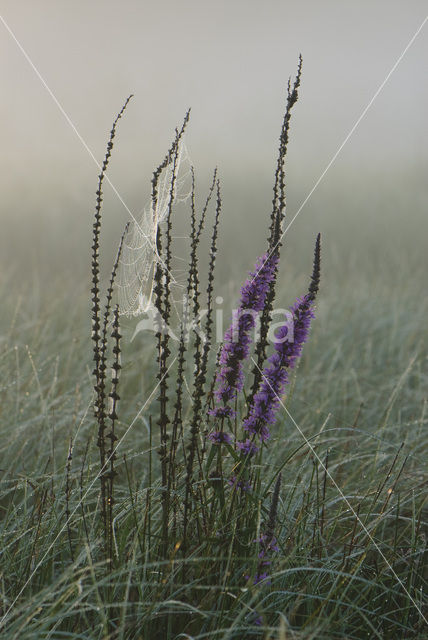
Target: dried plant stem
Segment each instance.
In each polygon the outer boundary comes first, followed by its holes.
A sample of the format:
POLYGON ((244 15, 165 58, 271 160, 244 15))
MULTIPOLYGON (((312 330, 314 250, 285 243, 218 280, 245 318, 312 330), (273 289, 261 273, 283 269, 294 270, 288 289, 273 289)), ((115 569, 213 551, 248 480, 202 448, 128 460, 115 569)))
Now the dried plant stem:
MULTIPOLYGON (((273 192, 270 232, 268 240, 268 254, 280 255, 282 227, 286 209, 285 186, 285 168, 284 168, 289 136, 289 129, 292 109, 298 98, 298 89, 300 85, 302 66, 302 59, 300 55, 298 68, 293 88, 289 80, 288 87, 286 107, 281 130, 278 157, 273 192)), ((268 339, 268 334, 275 295, 277 268, 267 296, 265 307, 262 312, 260 327, 260 336, 255 349, 255 364, 252 371, 253 383, 247 399, 248 407, 252 404, 254 396, 259 386, 266 356, 266 351, 268 339)))
POLYGON ((80 471, 79 485, 80 493, 80 504, 82 516, 83 528, 84 528, 85 538, 88 549, 90 549, 89 535, 86 517, 84 502, 84 484, 83 480, 85 465, 89 449, 90 443, 90 439, 88 439, 86 445, 82 460, 80 471))
POLYGON ((114 361, 112 365, 112 370, 111 391, 109 395, 111 403, 111 409, 109 415, 111 423, 111 430, 106 436, 110 441, 107 460, 110 464, 108 473, 106 473, 107 483, 108 527, 108 557, 110 572, 113 567, 113 536, 114 538, 113 523, 114 487, 114 479, 117 474, 114 468, 114 464, 117 457, 115 450, 115 443, 118 439, 115 433, 115 425, 118 418, 117 411, 117 404, 120 398, 117 392, 119 381, 119 375, 121 367, 120 362, 120 342, 121 336, 119 332, 119 308, 117 304, 114 311, 113 328, 111 336, 114 341, 113 352, 114 361))
MULTIPOLYGON (((182 403, 186 350, 186 342, 189 338, 188 331, 188 324, 191 317, 195 335, 194 353, 195 371, 195 376, 197 376, 201 366, 201 346, 202 342, 201 329, 198 316, 200 307, 199 300, 200 293, 199 289, 198 260, 197 250, 205 223, 206 215, 217 181, 217 170, 214 171, 213 180, 200 216, 198 225, 196 218, 195 189, 195 174, 192 166, 191 212, 190 219, 191 228, 190 233, 190 249, 189 268, 187 280, 186 295, 184 301, 178 353, 178 366, 177 375, 175 412, 172 424, 172 429, 168 468, 168 495, 177 490, 176 479, 176 457, 178 442, 183 436, 182 413, 182 403), (189 305, 192 299, 193 304, 189 305)), ((175 532, 177 516, 176 509, 174 505, 173 526, 175 532)))
POLYGON ((202 475, 201 460, 199 456, 198 439, 202 417, 203 399, 205 395, 205 386, 208 361, 211 345, 212 329, 214 272, 217 250, 218 231, 222 202, 219 179, 216 184, 217 197, 216 202, 216 211, 211 240, 210 259, 208 270, 207 301, 207 311, 204 329, 205 337, 199 371, 196 371, 193 396, 193 409, 189 443, 186 464, 184 514, 182 551, 186 554, 188 528, 191 512, 191 503, 193 495, 194 456, 198 455, 200 471, 202 475))
POLYGON ((66 505, 65 514, 67 526, 67 533, 69 544, 71 558, 74 563, 74 554, 73 550, 72 541, 70 521, 70 490, 71 492, 70 481, 71 470, 73 447, 73 441, 70 437, 66 468, 66 474, 65 495, 66 505))
POLYGON ((168 516, 169 512, 168 479, 168 437, 167 428, 170 421, 167 410, 168 402, 168 358, 170 354, 169 341, 169 335, 167 330, 162 331, 162 327, 168 327, 171 307, 170 299, 171 267, 171 244, 172 240, 171 231, 172 227, 171 216, 175 195, 175 188, 178 164, 179 145, 190 117, 190 110, 185 116, 181 130, 177 129, 174 141, 163 161, 155 171, 152 180, 152 209, 156 212, 158 196, 158 183, 161 173, 169 164, 173 166, 169 197, 164 252, 162 253, 162 242, 160 229, 157 230, 156 245, 158 256, 164 255, 164 261, 159 260, 156 265, 154 281, 155 306, 158 312, 160 325, 156 334, 159 389, 158 399, 160 406, 160 413, 158 423, 160 430, 160 441, 159 454, 161 465, 162 502, 162 523, 161 556, 166 554, 168 543, 168 516))
POLYGON ((100 470, 102 523, 106 540, 107 538, 107 512, 105 479, 103 471, 105 466, 106 458, 105 431, 106 426, 105 387, 105 361, 106 337, 101 331, 100 302, 100 272, 99 257, 101 222, 101 212, 103 197, 103 182, 112 151, 117 124, 133 95, 130 95, 115 119, 111 130, 106 152, 99 177, 96 195, 95 219, 93 227, 92 261, 91 265, 92 279, 92 335, 93 347, 95 386, 96 397, 95 404, 95 415, 98 425, 98 435, 97 444, 100 454, 100 470))

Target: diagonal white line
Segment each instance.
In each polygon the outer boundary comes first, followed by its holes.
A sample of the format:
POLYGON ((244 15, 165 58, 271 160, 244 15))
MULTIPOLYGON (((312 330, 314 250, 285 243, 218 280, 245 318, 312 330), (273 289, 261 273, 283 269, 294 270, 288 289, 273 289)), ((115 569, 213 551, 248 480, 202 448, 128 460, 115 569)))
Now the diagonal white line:
MULTIPOLYGON (((74 132, 85 149, 93 160, 99 170, 103 170, 101 166, 94 154, 81 135, 73 122, 55 95, 27 52, 1 14, 0 15, 0 20, 39 79, 67 122, 74 132)), ((172 283, 177 284, 175 277, 170 270, 166 269, 166 266, 162 258, 157 253, 156 249, 149 236, 142 230, 141 226, 129 208, 116 188, 107 175, 104 175, 104 179, 109 185, 135 224, 142 235, 149 243, 154 253, 159 261, 170 276, 172 283)), ((179 318, 179 313, 175 303, 173 303, 174 309, 179 318)))
MULTIPOLYGON (((16 44, 27 61, 58 108, 63 116, 78 138, 81 143, 92 159, 99 170, 101 171, 102 167, 92 151, 79 132, 77 128, 55 95, 27 52, 1 14, 0 15, 0 20, 16 44)), ((137 227, 140 233, 148 240, 153 251, 157 253, 149 235, 145 234, 136 218, 131 211, 116 188, 107 175, 105 175, 105 179, 137 227)), ((170 277, 174 283, 176 282, 173 274, 169 272, 170 277)), ((159 260, 165 269, 162 258, 158 256, 159 260)))
POLYGON ((104 470, 107 466, 111 458, 117 450, 138 418, 149 402, 163 380, 173 365, 177 357, 175 357, 162 378, 158 382, 122 436, 119 440, 115 448, 106 461, 103 467, 94 478, 72 512, 69 515, 64 524, 41 558, 15 598, 6 611, 0 621, 0 629, 8 615, 44 561, 47 556, 50 552, 58 539, 62 534, 66 528, 70 520, 82 503, 89 492, 104 470))
POLYGON ((339 147, 316 182, 281 235, 277 243, 269 252, 265 260, 253 278, 252 283, 257 276, 264 265, 270 257, 282 240, 284 236, 290 228, 295 220, 307 203, 345 146, 369 110, 408 51, 422 30, 428 20, 428 14, 418 28, 396 61, 355 123, 339 147))
POLYGON ((428 14, 412 37, 387 75, 347 135, 310 191, 291 220, 282 234, 279 242, 280 242, 311 197, 341 152, 371 107, 408 51, 414 42, 428 20, 428 14))
POLYGON ((280 398, 276 393, 269 381, 258 366, 253 357, 251 359, 262 375, 265 381, 269 386, 283 408, 299 432, 305 443, 310 449, 312 454, 317 460, 339 493, 342 498, 361 526, 365 533, 389 568, 395 578, 424 621, 428 624, 428 620, 424 615, 422 611, 410 594, 404 584, 391 565, 379 546, 371 535, 367 528, 359 517, 357 513, 336 482, 328 469, 325 465, 308 439, 307 439, 302 430, 280 398))
MULTIPOLYGON (((37 76, 50 96, 73 131, 96 165, 99 170, 102 168, 94 154, 81 135, 73 122, 43 77, 18 39, 15 34, 6 22, 2 15, 0 15, 0 19, 6 29, 37 76)), ((107 176, 104 177, 126 210, 140 230, 141 231, 139 224, 132 213, 115 187, 107 176)))

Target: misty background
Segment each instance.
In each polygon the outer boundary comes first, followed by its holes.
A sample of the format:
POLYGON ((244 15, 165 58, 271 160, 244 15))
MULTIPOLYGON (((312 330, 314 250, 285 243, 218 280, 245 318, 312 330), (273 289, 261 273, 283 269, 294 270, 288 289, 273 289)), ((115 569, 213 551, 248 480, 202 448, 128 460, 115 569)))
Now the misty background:
MULTIPOLYGON (((300 52, 303 57, 302 84, 292 118, 287 164, 287 220, 294 216, 426 17, 428 4, 422 1, 302 2, 239 0, 125 1, 2 1, 0 5, 1 131, 0 175, 1 195, 0 267, 3 279, 33 286, 48 295, 57 281, 87 288, 92 223, 98 168, 20 47, 24 50, 96 159, 101 163, 113 119, 130 92, 135 95, 119 125, 108 176, 134 215, 141 211, 149 196, 151 174, 163 157, 188 107, 192 108, 186 143, 196 170, 201 203, 215 166, 219 169, 223 192, 223 220, 220 234, 219 293, 228 286, 235 288, 265 247, 275 164, 288 78, 295 75, 300 52)), ((349 285, 366 288, 368 294, 375 294, 376 283, 383 280, 391 288, 414 286, 426 297, 427 193, 428 27, 426 23, 347 143, 299 214, 285 238, 282 268, 294 295, 307 282, 316 232, 324 234, 323 290, 340 296, 349 285)), ((103 224, 103 259, 110 268, 118 238, 129 215, 110 187, 106 184, 103 224)), ((176 247, 185 258, 187 249, 176 247)))

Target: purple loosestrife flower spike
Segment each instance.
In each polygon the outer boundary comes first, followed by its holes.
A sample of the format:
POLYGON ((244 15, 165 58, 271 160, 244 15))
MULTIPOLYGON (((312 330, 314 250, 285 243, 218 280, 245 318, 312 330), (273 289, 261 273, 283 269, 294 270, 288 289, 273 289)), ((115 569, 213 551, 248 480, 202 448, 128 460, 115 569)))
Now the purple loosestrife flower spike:
POLYGON ((229 486, 233 488, 234 489, 238 489, 238 488, 243 492, 250 492, 252 488, 251 489, 251 484, 248 480, 238 479, 236 476, 232 475, 228 481, 229 486))
POLYGON ((258 452, 259 448, 257 445, 247 438, 245 441, 239 442, 236 443, 237 448, 245 455, 252 457, 253 456, 258 452))
POLYGON ((216 432, 212 432, 208 435, 208 439, 214 444, 221 444, 225 443, 227 444, 231 444, 232 440, 230 435, 227 433, 223 431, 214 431, 216 432))
POLYGON ((264 368, 261 382, 248 414, 243 423, 243 429, 252 434, 257 434, 263 443, 270 438, 269 426, 275 423, 282 393, 286 384, 289 382, 288 371, 294 367, 302 352, 303 346, 308 337, 311 321, 314 317, 313 304, 318 290, 320 277, 320 234, 318 234, 315 249, 313 271, 308 293, 297 300, 291 309, 293 318, 291 332, 288 323, 284 324, 277 332, 274 347, 275 351, 268 359, 268 365, 264 368))
POLYGON ((267 572, 261 572, 263 573, 258 573, 254 578, 253 584, 256 585, 261 582, 264 581, 268 584, 272 583, 271 582, 269 578, 269 576, 267 572))
POLYGON ((249 276, 241 289, 240 305, 232 320, 231 324, 225 335, 219 361, 219 370, 216 377, 216 388, 214 393, 216 404, 214 408, 209 410, 209 414, 216 418, 234 417, 234 411, 229 405, 243 388, 243 363, 248 356, 251 342, 251 331, 255 326, 257 314, 263 310, 270 284, 274 278, 278 263, 278 256, 265 254, 256 261, 254 272, 250 272, 249 276))
POLYGON ((286 324, 281 327, 276 334, 275 351, 268 359, 268 365, 264 368, 261 382, 248 416, 244 421, 243 428, 250 433, 258 435, 261 441, 266 441, 270 436, 268 426, 275 423, 282 393, 288 381, 288 370, 293 368, 302 351, 303 345, 307 340, 311 321, 314 316, 311 304, 308 300, 308 295, 298 299, 291 309, 293 316, 293 341, 288 340, 289 331, 290 327, 286 324))
POLYGON ((266 527, 265 532, 261 534, 260 538, 254 541, 259 544, 259 551, 258 555, 260 562, 258 563, 257 572, 253 580, 253 584, 255 585, 262 581, 266 581, 267 584, 270 584, 270 578, 268 573, 266 570, 271 564, 270 556, 279 550, 274 533, 276 523, 278 507, 279 495, 281 480, 281 473, 279 473, 276 480, 272 498, 268 521, 266 527))
POLYGON ((322 234, 318 233, 315 246, 314 257, 313 270, 310 284, 308 294, 308 298, 312 303, 315 299, 319 288, 320 276, 321 248, 321 235, 322 234))

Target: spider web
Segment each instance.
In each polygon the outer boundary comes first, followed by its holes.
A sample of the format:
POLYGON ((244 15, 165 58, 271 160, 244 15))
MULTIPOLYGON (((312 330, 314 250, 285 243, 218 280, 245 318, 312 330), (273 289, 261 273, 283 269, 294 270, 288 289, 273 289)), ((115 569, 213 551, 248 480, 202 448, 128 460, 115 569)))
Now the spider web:
MULTIPOLYGON (((156 245, 158 229, 167 219, 170 203, 174 205, 187 201, 191 193, 191 166, 189 156, 184 142, 180 139, 177 154, 177 160, 174 169, 174 156, 159 176, 157 187, 158 195, 155 207, 151 198, 145 207, 138 222, 133 220, 126 235, 119 264, 117 284, 120 314, 128 317, 141 315, 151 307, 151 303, 155 271, 158 263, 164 265, 162 257, 158 255, 156 245)), ((177 283, 174 274, 170 272, 172 285, 177 283)))

